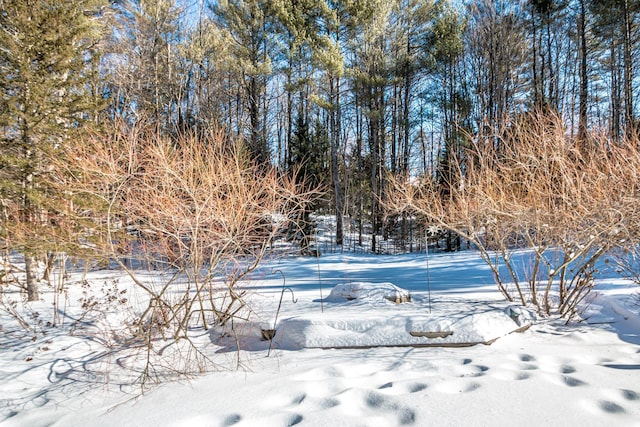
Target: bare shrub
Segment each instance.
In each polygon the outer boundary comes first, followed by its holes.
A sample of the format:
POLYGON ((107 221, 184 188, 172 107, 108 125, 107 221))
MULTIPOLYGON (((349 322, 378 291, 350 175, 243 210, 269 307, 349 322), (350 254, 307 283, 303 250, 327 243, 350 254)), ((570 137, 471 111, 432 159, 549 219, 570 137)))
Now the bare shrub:
MULTIPOLYGON (((142 380, 146 381, 158 366, 149 363, 160 353, 168 353, 166 346, 174 343, 176 352, 190 360, 197 360, 196 369, 203 369, 209 360, 191 342, 189 332, 195 327, 207 329, 212 325, 222 325, 252 313, 247 298, 248 288, 239 286, 240 282, 261 263, 270 247, 313 197, 295 178, 280 175, 275 169, 254 164, 241 144, 224 138, 222 133, 212 132, 204 136, 184 135, 172 140, 142 128, 124 129, 107 136, 97 136, 69 147, 65 162, 61 164, 60 181, 75 200, 75 221, 85 223, 82 237, 98 254, 109 258, 125 270, 145 297, 132 327, 136 338, 147 350, 147 365, 141 369, 142 380), (152 275, 140 274, 141 267, 156 270, 152 275), (180 341, 188 342, 186 349, 180 341)), ((166 365, 186 366, 183 359, 166 365)))
POLYGON ((626 246, 621 248, 613 254, 612 261, 613 259, 613 266, 621 276, 631 281, 636 285, 640 285, 640 248, 634 246, 628 247, 626 246))
POLYGON ((606 253, 623 242, 638 241, 638 174, 640 170, 640 154, 636 140, 616 145, 603 136, 594 133, 588 141, 576 141, 568 138, 560 116, 525 114, 500 132, 501 138, 477 140, 465 153, 465 159, 458 158, 449 186, 450 193, 444 198, 433 178, 427 177, 418 184, 395 181, 392 209, 411 211, 444 228, 457 233, 472 242, 491 269, 500 290, 508 300, 526 305, 530 303, 547 315, 553 312, 565 317, 574 316, 578 305, 593 287, 597 261, 606 253), (516 256, 524 248, 533 252, 530 258, 516 256))

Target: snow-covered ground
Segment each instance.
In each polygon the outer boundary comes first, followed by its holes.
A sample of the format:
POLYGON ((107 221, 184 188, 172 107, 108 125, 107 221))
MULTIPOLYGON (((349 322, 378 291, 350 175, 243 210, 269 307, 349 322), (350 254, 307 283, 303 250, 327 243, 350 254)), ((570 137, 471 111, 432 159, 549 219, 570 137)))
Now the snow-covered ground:
MULTIPOLYGON (((142 395, 124 369, 129 363, 124 354, 111 351, 118 338, 109 327, 112 316, 124 316, 119 305, 72 331, 64 327, 52 328, 32 341, 5 313, 0 320, 0 425, 5 426, 257 426, 261 427, 308 426, 620 426, 640 425, 640 323, 637 288, 622 280, 602 275, 585 314, 587 321, 567 324, 558 320, 540 319, 529 311, 503 301, 487 268, 473 252, 430 255, 428 273, 424 255, 380 256, 344 254, 326 255, 319 258, 287 258, 271 261, 256 273, 250 284, 256 291, 251 302, 257 311, 251 323, 236 326, 239 337, 223 337, 218 329, 194 334, 194 338, 211 358, 210 372, 197 377, 168 382, 142 395), (261 329, 275 328, 273 342, 261 340, 261 329), (238 364, 239 370, 222 369, 238 364)), ((98 271, 87 277, 92 286, 106 286, 119 276, 119 286, 126 286, 126 279, 115 271, 98 271)), ((46 314, 49 302, 34 304, 31 310, 46 314)), ((78 296, 68 298, 66 313, 72 313, 78 296)))

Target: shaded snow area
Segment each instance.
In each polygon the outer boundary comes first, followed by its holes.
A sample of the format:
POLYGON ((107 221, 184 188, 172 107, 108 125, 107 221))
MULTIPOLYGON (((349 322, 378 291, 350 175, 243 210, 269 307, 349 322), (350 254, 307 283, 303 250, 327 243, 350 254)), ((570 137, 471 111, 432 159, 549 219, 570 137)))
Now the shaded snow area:
MULTIPOLYGON (((324 426, 640 426, 640 310, 637 286, 603 272, 591 297, 585 303, 582 321, 572 322, 538 316, 535 311, 505 301, 493 283, 490 271, 473 251, 430 256, 428 275, 424 254, 395 256, 325 255, 319 258, 284 258, 270 261, 246 283, 253 311, 251 318, 228 327, 193 331, 193 340, 209 358, 207 372, 195 378, 167 382, 141 395, 127 368, 134 363, 130 354, 121 350, 122 336, 114 327, 133 313, 119 305, 79 320, 75 329, 56 327, 32 341, 6 313, 0 314, 0 426, 242 426, 247 427, 324 426), (265 339, 265 330, 274 334, 272 340, 265 339)), ((90 283, 99 284, 116 281, 123 287, 131 284, 117 271, 98 271, 87 276, 90 283)), ((28 307, 45 319, 52 304, 47 294, 44 301, 28 307)), ((79 296, 70 291, 65 316, 72 318, 79 296)))

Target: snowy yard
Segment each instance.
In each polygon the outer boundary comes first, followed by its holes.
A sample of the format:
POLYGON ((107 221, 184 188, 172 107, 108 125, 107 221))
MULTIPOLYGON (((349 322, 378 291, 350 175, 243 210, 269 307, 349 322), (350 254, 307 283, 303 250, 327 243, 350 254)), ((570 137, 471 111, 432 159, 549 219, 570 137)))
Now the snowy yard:
MULTIPOLYGON (((319 258, 287 258, 271 261, 254 274, 252 303, 256 310, 249 324, 235 325, 237 334, 227 335, 220 330, 194 331, 194 338, 211 358, 210 372, 192 379, 167 382, 143 395, 132 382, 127 354, 110 351, 118 339, 110 328, 110 319, 127 314, 115 311, 88 320, 71 330, 67 327, 49 328, 46 335, 38 334, 34 342, 4 313, 0 325, 0 423, 4 426, 265 426, 475 426, 627 426, 640 425, 640 309, 636 287, 602 273, 581 323, 538 318, 534 313, 505 302, 493 283, 490 272, 473 251, 430 256, 428 275, 424 254, 395 256, 325 255, 319 258), (272 329, 277 319, 275 338, 271 342, 261 339, 261 329, 272 329), (403 290, 410 292, 410 301, 398 304, 391 301, 403 295, 403 290)), ((119 286, 127 286, 126 277, 117 271, 95 271, 88 278, 97 288, 119 276, 119 286)), ((68 300, 66 313, 72 317, 81 291, 74 290, 68 300)), ((32 306, 47 322, 50 302, 32 306)))

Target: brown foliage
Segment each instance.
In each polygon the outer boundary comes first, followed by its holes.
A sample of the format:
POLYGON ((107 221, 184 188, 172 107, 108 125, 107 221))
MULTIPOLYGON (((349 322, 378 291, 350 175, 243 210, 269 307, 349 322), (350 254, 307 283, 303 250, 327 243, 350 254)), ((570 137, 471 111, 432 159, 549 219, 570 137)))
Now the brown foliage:
POLYGON ((592 134, 587 142, 569 139, 560 118, 552 115, 525 114, 499 133, 502 138, 477 140, 465 154, 465 159, 457 159, 455 172, 449 185, 450 193, 443 199, 435 180, 427 178, 418 184, 395 182, 392 209, 407 210, 425 217, 427 222, 434 223, 459 234, 473 243, 491 268, 501 291, 509 301, 516 299, 522 304, 532 303, 548 315, 555 309, 562 316, 573 316, 578 304, 592 288, 596 261, 614 247, 638 241, 640 218, 638 203, 638 178, 640 171, 639 140, 630 140, 620 144, 612 143, 602 135, 592 134), (522 269, 513 258, 515 250, 524 248, 532 249, 531 262, 522 269), (506 268, 508 279, 500 271, 501 262, 506 268))
POLYGON ((238 282, 257 267, 271 246, 315 195, 292 177, 283 176, 274 169, 256 165, 248 157, 241 144, 225 139, 221 133, 212 132, 204 136, 186 135, 171 139, 142 128, 127 129, 123 126, 108 136, 99 135, 68 147, 67 155, 60 167, 60 181, 75 201, 76 220, 85 224, 82 236, 99 254, 118 262, 147 297, 148 303, 138 314, 134 332, 151 348, 154 338, 189 341, 188 330, 195 325, 207 328, 212 324, 223 325, 233 319, 251 312, 246 297, 247 287, 238 288, 238 282), (142 266, 164 269, 169 275, 154 275, 151 280, 142 277, 135 267, 142 266))

